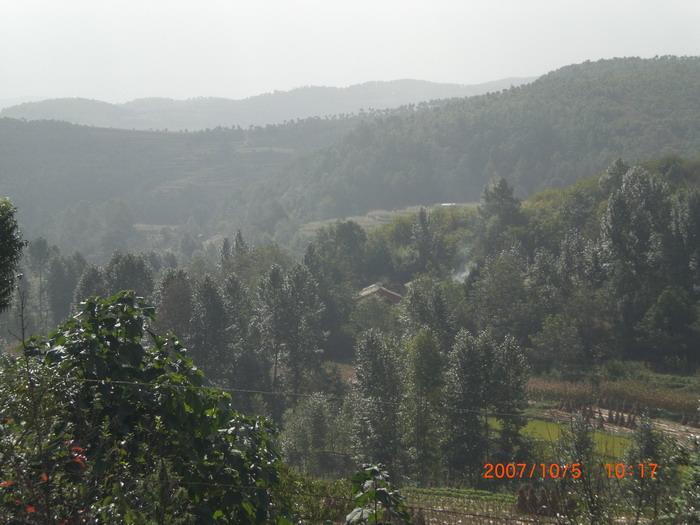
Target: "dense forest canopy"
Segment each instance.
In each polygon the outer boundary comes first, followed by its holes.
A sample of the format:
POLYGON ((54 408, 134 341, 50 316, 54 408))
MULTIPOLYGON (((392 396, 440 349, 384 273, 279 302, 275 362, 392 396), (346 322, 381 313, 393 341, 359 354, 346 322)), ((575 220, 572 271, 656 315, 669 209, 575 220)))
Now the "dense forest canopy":
MULTIPOLYGON (((484 190, 479 207, 439 207, 397 219, 368 233, 352 221, 340 221, 320 229, 300 259, 273 246, 248 243, 240 232, 222 241, 213 257, 179 262, 172 254, 115 252, 105 266, 90 265, 80 253, 67 256, 41 238, 29 242, 23 264, 25 276, 12 309, 2 319, 7 333, 33 333, 74 314, 56 332, 21 343, 2 363, 10 440, 31 408, 45 415, 42 426, 27 428, 32 441, 19 461, 9 442, 0 440, 0 453, 14 460, 2 472, 22 504, 5 503, 18 516, 40 510, 69 516, 81 510, 118 522, 125 516, 181 516, 187 523, 211 517, 230 523, 258 523, 295 513, 285 498, 294 493, 276 450, 299 475, 317 478, 349 476, 355 463, 380 462, 402 483, 425 487, 444 484, 487 488, 482 473, 484 462, 565 458, 595 464, 601 456, 596 444, 607 425, 637 430, 624 442, 628 462, 665 461, 664 481, 655 488, 629 484, 608 485, 592 471, 581 485, 544 484, 529 488, 520 511, 534 498, 576 520, 625 515, 625 502, 637 497, 641 515, 681 515, 697 495, 695 463, 647 419, 651 411, 682 419, 684 425, 700 423, 685 407, 629 391, 612 400, 602 394, 628 376, 621 368, 681 374, 697 368, 700 313, 700 162, 668 157, 633 167, 618 159, 602 172, 562 189, 549 189, 521 202, 506 179, 496 179, 484 190), (541 382, 598 385, 586 398, 565 397, 568 411, 575 405, 582 413, 554 444, 527 433, 537 406, 531 402, 533 376, 541 382), (60 479, 72 497, 30 481, 13 481, 29 468, 38 479, 60 479), (398 292, 399 302, 357 292, 376 280, 398 292), (212 453, 236 466, 223 477, 206 457, 212 453), (103 475, 128 475, 132 481, 119 490, 104 481, 103 475), (152 487, 150 495, 169 488, 165 499, 130 498, 142 487, 152 487), (238 411, 267 417, 282 431, 277 441, 264 420, 242 417, 238 411), (209 475, 235 489, 229 492, 206 487, 209 475), (184 427, 198 429, 187 442, 174 438, 184 427), (34 388, 53 393, 36 406, 34 388), (609 419, 596 415, 587 402, 607 409, 609 419), (121 454, 122 462, 105 462, 105 451, 121 454), (130 408, 98 423, 123 402, 130 408), (79 400, 97 396, 100 406, 81 405, 79 400), (37 378, 28 388, 21 381, 25 372, 37 378), (586 490, 602 495, 592 506, 586 490), (254 493, 245 491, 245 478, 254 484, 254 493), (114 294, 109 300, 82 298, 114 294), (158 433, 143 430, 155 423, 158 433), (267 469, 255 468, 262 457, 267 469)), ((4 235, 19 247, 12 225, 13 209, 4 209, 10 227, 4 235)))
POLYGON ((97 129, 54 122, 24 122, 0 118, 0 181, 21 212, 21 223, 30 236, 44 235, 61 247, 73 246, 105 259, 114 247, 176 249, 185 237, 206 240, 216 234, 242 228, 252 239, 274 239, 286 244, 294 240, 300 226, 311 220, 341 217, 416 204, 475 201, 491 177, 507 177, 520 196, 543 188, 568 183, 602 169, 620 155, 631 163, 669 153, 693 156, 700 142, 697 88, 700 84, 700 59, 664 57, 653 59, 627 58, 584 63, 556 70, 527 85, 492 94, 419 105, 396 110, 320 119, 316 118, 248 130, 218 129, 196 133, 171 133, 97 129), (89 240, 80 234, 88 223, 94 232, 89 240))
MULTIPOLYGON (((211 377, 242 372, 239 381, 261 383, 243 370, 295 367, 289 386, 296 392, 304 385, 301 369, 318 370, 312 363, 324 357, 351 363, 360 332, 375 328, 399 337, 408 328, 418 334, 423 326, 430 327, 441 346, 449 349, 460 326, 476 333, 487 329, 497 338, 512 337, 526 352, 531 366, 538 371, 558 370, 565 378, 585 375, 595 366, 612 359, 637 359, 677 372, 697 364, 697 296, 700 285, 698 270, 700 223, 698 162, 669 157, 632 168, 619 159, 600 175, 586 178, 567 188, 546 190, 521 203, 506 180, 500 178, 485 189, 479 207, 440 207, 398 217, 386 225, 367 232, 351 221, 333 223, 318 230, 301 258, 273 245, 251 245, 241 233, 189 259, 152 251, 140 253, 115 252, 104 265, 94 266, 81 253, 65 254, 41 237, 30 242, 23 264, 28 276, 24 283, 32 308, 24 313, 31 330, 46 329, 50 322, 60 322, 86 297, 132 290, 158 304, 158 325, 183 337, 211 377), (373 282, 381 282, 401 300, 405 316, 373 297, 357 302, 358 291, 373 282), (221 365, 229 351, 248 360, 255 354, 263 361, 227 368, 221 365), (240 343, 230 343, 235 333, 240 343)), ((5 324, 13 326, 13 315, 6 315, 5 324)))
POLYGON ((377 208, 389 208, 433 202, 460 202, 477 200, 486 182, 500 176, 507 178, 521 196, 548 187, 566 184, 601 169, 620 156, 634 162, 668 153, 694 155, 700 140, 697 91, 700 86, 700 58, 663 57, 655 59, 613 59, 568 66, 545 75, 530 84, 484 96, 453 100, 422 109, 400 111, 361 124, 339 143, 301 162, 292 170, 305 184, 299 184, 296 177, 291 177, 283 200, 287 209, 323 218, 351 215, 377 208))

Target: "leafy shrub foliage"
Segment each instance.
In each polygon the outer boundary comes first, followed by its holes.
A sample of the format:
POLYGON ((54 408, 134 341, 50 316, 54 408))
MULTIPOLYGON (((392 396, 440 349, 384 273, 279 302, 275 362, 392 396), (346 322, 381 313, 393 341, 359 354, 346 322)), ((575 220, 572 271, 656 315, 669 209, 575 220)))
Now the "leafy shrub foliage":
POLYGON ((356 507, 346 518, 346 525, 374 524, 372 525, 406 524, 410 523, 410 516, 404 505, 402 497, 399 492, 393 489, 389 481, 389 476, 381 464, 377 465, 364 464, 352 479, 352 485, 356 507))
POLYGON ((205 386, 205 377, 184 354, 176 339, 156 335, 148 328, 155 311, 129 291, 104 300, 92 298, 82 303, 80 313, 57 329, 47 338, 34 338, 23 345, 24 356, 3 358, 0 370, 0 512, 15 523, 231 523, 240 524, 269 523, 278 510, 271 495, 278 483, 278 456, 273 447, 270 425, 263 419, 247 417, 232 410, 230 395, 205 386))

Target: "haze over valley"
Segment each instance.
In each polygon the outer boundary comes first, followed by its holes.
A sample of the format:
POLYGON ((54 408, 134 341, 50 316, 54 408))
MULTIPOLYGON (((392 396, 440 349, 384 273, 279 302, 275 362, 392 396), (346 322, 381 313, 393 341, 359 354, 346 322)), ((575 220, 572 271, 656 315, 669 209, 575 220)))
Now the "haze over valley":
POLYGON ((616 59, 572 65, 547 74, 531 83, 484 95, 440 100, 392 109, 292 120, 278 125, 247 128, 221 128, 189 133, 121 130, 78 126, 56 121, 0 119, 0 179, 10 197, 19 205, 21 222, 29 235, 41 232, 60 246, 77 246, 99 258, 111 252, 100 248, 102 235, 113 238, 95 219, 91 239, 82 237, 76 216, 89 217, 107 204, 125 212, 119 223, 130 223, 120 246, 143 246, 143 236, 131 225, 146 224, 184 228, 207 238, 239 227, 257 239, 274 239, 293 246, 298 229, 307 222, 356 215, 375 210, 478 200, 486 182, 501 175, 511 182, 519 195, 569 183, 600 170, 618 157, 639 161, 669 154, 692 155, 700 141, 700 104, 695 87, 700 85, 700 59, 665 57, 656 59, 616 59))

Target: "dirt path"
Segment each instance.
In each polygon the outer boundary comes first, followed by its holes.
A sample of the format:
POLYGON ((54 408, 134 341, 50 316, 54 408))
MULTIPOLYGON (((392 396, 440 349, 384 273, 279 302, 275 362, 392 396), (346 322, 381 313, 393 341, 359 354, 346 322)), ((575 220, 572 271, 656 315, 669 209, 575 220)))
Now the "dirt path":
MULTIPOLYGON (((652 419, 652 423, 654 427, 684 444, 689 445, 700 442, 700 429, 665 419, 652 419)), ((616 434, 628 435, 632 434, 634 430, 624 426, 612 424, 608 422, 609 410, 595 407, 593 407, 596 416, 599 410, 604 419, 603 427, 599 430, 616 434)), ((544 419, 554 421, 559 423, 569 421, 572 416, 572 413, 557 409, 544 409, 540 413, 544 419)), ((628 418, 631 414, 625 413, 625 418, 628 418)), ((596 417, 593 424, 597 423, 598 419, 596 417)))

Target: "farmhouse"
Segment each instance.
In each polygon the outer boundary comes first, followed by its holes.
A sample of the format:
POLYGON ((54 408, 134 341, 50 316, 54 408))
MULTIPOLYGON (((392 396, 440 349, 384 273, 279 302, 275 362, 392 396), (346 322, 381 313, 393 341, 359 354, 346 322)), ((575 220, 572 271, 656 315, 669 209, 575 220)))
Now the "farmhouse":
POLYGON ((375 296, 383 299, 393 304, 399 303, 402 299, 402 295, 386 288, 380 283, 375 283, 362 289, 358 294, 357 299, 361 300, 371 296, 375 296))

